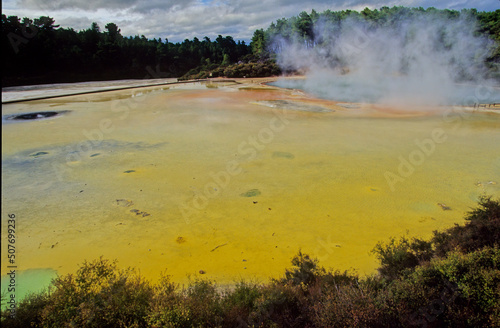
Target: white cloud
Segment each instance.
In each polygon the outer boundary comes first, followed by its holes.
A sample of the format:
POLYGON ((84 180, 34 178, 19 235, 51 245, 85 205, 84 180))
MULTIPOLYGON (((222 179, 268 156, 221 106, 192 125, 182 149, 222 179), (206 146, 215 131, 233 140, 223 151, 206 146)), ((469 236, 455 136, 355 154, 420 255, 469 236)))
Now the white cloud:
POLYGON ((314 0, 153 0, 146 1, 136 0, 6 0, 2 2, 4 14, 35 18, 43 15, 53 17, 61 27, 71 27, 78 30, 90 27, 91 22, 96 22, 103 28, 107 22, 113 22, 120 26, 123 36, 144 35, 149 38, 167 37, 170 41, 176 42, 195 37, 202 38, 206 36, 214 39, 219 34, 232 36, 236 39, 250 40, 255 29, 268 27, 271 22, 283 17, 290 17, 298 14, 302 11, 310 12, 313 8, 319 12, 329 9, 333 10, 375 8, 398 5, 458 9, 475 7, 479 10, 494 10, 498 8, 498 0, 445 0, 438 3, 433 0, 413 0, 393 1, 371 0, 340 0, 336 1, 314 0))

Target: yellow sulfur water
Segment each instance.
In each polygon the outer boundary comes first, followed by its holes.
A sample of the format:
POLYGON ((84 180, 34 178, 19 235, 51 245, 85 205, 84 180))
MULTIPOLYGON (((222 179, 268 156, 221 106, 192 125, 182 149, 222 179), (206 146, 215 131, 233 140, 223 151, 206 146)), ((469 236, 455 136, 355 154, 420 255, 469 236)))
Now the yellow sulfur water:
MULTIPOLYGON (((373 274, 378 264, 371 250, 377 242, 406 234, 428 238, 435 231, 463 222, 464 213, 474 206, 482 194, 500 197, 500 115, 449 108, 428 109, 386 108, 359 104, 350 106, 312 98, 300 92, 258 85, 225 83, 217 86, 195 83, 164 88, 158 87, 75 96, 3 105, 2 115, 49 111, 67 111, 53 118, 25 121, 4 121, 2 132, 2 260, 7 258, 7 214, 16 214, 16 264, 18 270, 51 269, 63 274, 75 272, 82 261, 100 258, 117 259, 120 267, 137 267, 142 275, 153 280, 165 271, 176 282, 183 284, 196 277, 212 279, 223 286, 242 279, 260 281, 281 275, 299 249, 318 258, 322 266, 342 270, 354 269, 361 274, 373 274)), ((2 277, 8 273, 7 265, 2 265, 2 277)))

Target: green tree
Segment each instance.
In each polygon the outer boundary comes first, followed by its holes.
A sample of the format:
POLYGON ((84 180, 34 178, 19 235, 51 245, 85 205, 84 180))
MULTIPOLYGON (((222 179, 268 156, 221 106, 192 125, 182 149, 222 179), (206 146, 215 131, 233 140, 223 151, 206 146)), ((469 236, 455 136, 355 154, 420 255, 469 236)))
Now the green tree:
POLYGON ((254 32, 250 45, 253 54, 257 56, 263 56, 265 52, 266 48, 265 39, 265 34, 263 29, 259 29, 254 32))
POLYGON ((306 43, 311 44, 309 43, 313 41, 314 36, 313 29, 313 22, 311 17, 307 12, 303 11, 299 15, 296 20, 294 26, 295 29, 299 35, 306 43))
POLYGON ((52 31, 57 28, 59 27, 59 25, 55 25, 55 21, 53 18, 46 16, 42 16, 34 20, 34 25, 43 30, 48 31, 52 31))
POLYGON ((231 62, 230 63, 230 58, 228 54, 224 54, 223 56, 223 60, 221 64, 222 66, 226 66, 230 64, 231 62))
POLYGON ((107 37, 107 42, 112 43, 110 44, 115 44, 119 41, 120 41, 122 37, 120 33, 121 31, 115 23, 109 23, 105 25, 105 27, 107 31, 106 33, 107 37))

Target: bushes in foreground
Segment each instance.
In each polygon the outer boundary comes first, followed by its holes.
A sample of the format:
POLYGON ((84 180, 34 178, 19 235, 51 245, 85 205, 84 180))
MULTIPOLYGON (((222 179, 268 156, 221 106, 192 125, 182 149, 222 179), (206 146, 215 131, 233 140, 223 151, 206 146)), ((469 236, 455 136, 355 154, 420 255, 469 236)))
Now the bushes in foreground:
POLYGON ((292 259, 292 267, 286 270, 283 277, 261 285, 239 282, 231 290, 221 290, 214 282, 198 279, 182 290, 165 276, 157 284, 151 284, 131 269, 119 270, 114 262, 102 259, 84 263, 76 274, 56 278, 47 292, 31 295, 20 303, 13 319, 7 311, 2 312, 2 327, 413 327, 489 327, 500 326, 500 251, 498 238, 500 202, 482 197, 477 208, 467 214, 465 225, 458 225, 443 232, 436 232, 430 241, 404 237, 377 244, 373 250, 382 263, 377 276, 360 277, 352 273, 327 270, 319 265, 316 259, 300 252, 292 259))
POLYGON ((463 226, 457 225, 443 232, 434 232, 434 237, 432 241, 435 247, 436 255, 443 256, 448 252, 454 250, 458 250, 462 252, 471 252, 482 248, 486 246, 492 247, 500 244, 500 203, 491 199, 491 197, 483 197, 480 200, 477 208, 467 213, 465 219, 468 223, 463 226))

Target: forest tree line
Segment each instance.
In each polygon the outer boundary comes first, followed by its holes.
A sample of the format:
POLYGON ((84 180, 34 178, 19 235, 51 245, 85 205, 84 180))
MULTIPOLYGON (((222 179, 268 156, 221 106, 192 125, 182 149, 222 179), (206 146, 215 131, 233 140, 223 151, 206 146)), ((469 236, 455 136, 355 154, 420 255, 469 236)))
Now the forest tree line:
MULTIPOLYGON (((344 58, 336 56, 331 48, 344 46, 339 41, 347 29, 358 30, 351 38, 361 37, 366 39, 377 34, 377 31, 391 31, 394 38, 401 29, 408 31, 401 42, 409 44, 419 37, 419 33, 425 36, 427 31, 421 29, 428 25, 432 26, 431 30, 436 34, 437 43, 433 45, 435 53, 450 51, 454 46, 449 42, 468 42, 468 39, 461 39, 464 30, 468 29, 473 36, 492 40, 489 45, 486 41, 481 49, 470 49, 476 52, 476 57, 484 61, 487 71, 487 77, 500 80, 500 9, 489 12, 479 12, 475 9, 451 10, 446 9, 442 10, 431 7, 425 9, 421 7, 411 8, 394 6, 371 10, 367 8, 359 12, 351 10, 335 11, 327 10, 321 13, 312 10, 310 14, 304 11, 295 17, 279 19, 271 24, 268 28, 255 31, 252 41, 252 49, 255 54, 277 54, 288 51, 295 52, 297 47, 310 50, 314 48, 316 53, 321 53, 320 57, 328 61, 329 67, 342 66, 344 58), (461 25, 465 26, 463 31, 455 31, 446 27, 450 24, 461 25), (456 32, 457 36, 447 35, 456 32), (407 28, 408 24, 414 28, 407 28)), ((354 48, 360 41, 353 39, 349 47, 354 48)), ((281 69, 286 70, 287 66, 282 62, 281 69)), ((428 44, 432 45, 433 40, 429 40, 428 44)))
POLYGON ((2 16, 2 48, 4 52, 3 70, 4 74, 3 86, 19 84, 26 81, 31 83, 44 82, 81 81, 107 79, 132 78, 155 78, 178 77, 194 67, 213 63, 226 65, 234 62, 250 53, 250 47, 243 41, 236 42, 231 36, 224 37, 220 35, 213 41, 206 37, 201 40, 195 37, 191 40, 187 39, 180 43, 173 43, 160 38, 148 39, 144 36, 122 36, 119 27, 113 23, 106 24, 104 30, 95 22, 87 29, 76 31, 71 28, 60 28, 51 17, 43 16, 34 20, 27 18, 20 19, 16 16, 2 16))
MULTIPOLYGON (((431 7, 425 9, 421 7, 411 8, 401 6, 385 7, 373 10, 366 8, 360 12, 352 10, 333 11, 329 10, 319 13, 313 9, 310 14, 304 11, 298 15, 288 18, 282 18, 272 23, 266 30, 262 29, 255 31, 251 46, 254 53, 267 52, 277 52, 275 40, 278 37, 284 40, 289 41, 293 39, 298 40, 313 46, 326 42, 324 36, 338 33, 341 26, 341 22, 350 19, 354 21, 364 21, 367 29, 374 29, 386 26, 396 26, 406 19, 420 15, 433 15, 438 18, 445 19, 457 19, 466 15, 473 19, 477 20, 477 34, 483 34, 500 43, 500 9, 490 12, 479 12, 475 9, 464 9, 460 11, 446 9, 442 10, 431 7), (324 31, 325 27, 331 30, 324 31)), ((496 51, 489 59, 498 61, 500 57, 500 52, 496 51)))
POLYGON ((479 12, 474 9, 465 9, 461 11, 430 8, 383 7, 373 10, 366 8, 360 12, 351 10, 333 11, 329 10, 319 13, 313 10, 309 13, 305 11, 294 17, 278 19, 266 29, 259 29, 254 32, 251 42, 247 45, 244 41, 236 41, 230 36, 218 36, 214 41, 206 36, 201 40, 196 37, 175 43, 160 38, 148 39, 144 35, 122 36, 119 27, 114 23, 107 23, 103 29, 95 22, 87 29, 76 31, 71 28, 61 28, 52 17, 44 16, 34 19, 2 15, 2 46, 4 59, 2 65, 3 73, 2 86, 45 83, 136 78, 158 78, 171 77, 198 78, 222 76, 233 77, 274 75, 282 72, 273 60, 280 51, 280 43, 274 42, 278 38, 282 40, 298 40, 311 47, 318 46, 325 42, 324 35, 335 34, 342 21, 348 19, 362 21, 370 29, 397 24, 402 19, 416 15, 434 15, 448 19, 458 19, 462 15, 468 15, 477 21, 477 34, 487 36, 496 42, 496 47, 486 60, 491 70, 498 71, 500 64, 500 10, 489 12, 479 12), (330 30, 317 33, 323 26, 329 26, 330 30))

